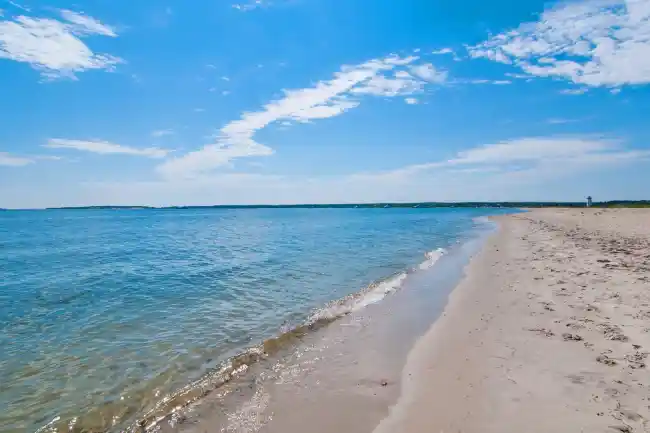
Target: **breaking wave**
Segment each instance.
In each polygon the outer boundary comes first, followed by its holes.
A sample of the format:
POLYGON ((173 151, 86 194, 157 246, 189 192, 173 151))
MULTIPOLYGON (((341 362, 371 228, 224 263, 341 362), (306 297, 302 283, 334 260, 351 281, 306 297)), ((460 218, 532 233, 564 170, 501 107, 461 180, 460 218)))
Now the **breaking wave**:
POLYGON ((425 253, 426 260, 419 265, 419 269, 424 270, 431 268, 446 252, 446 250, 442 248, 438 248, 438 249, 425 253))

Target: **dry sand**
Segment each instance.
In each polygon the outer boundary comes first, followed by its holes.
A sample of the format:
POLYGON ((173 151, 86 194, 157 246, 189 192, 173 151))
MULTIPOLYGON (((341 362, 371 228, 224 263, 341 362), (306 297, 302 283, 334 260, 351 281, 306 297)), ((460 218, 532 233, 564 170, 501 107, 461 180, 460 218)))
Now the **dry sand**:
POLYGON ((453 293, 443 315, 410 353, 403 375, 401 397, 386 419, 376 429, 375 433, 417 433, 602 432, 650 432, 650 373, 646 364, 650 350, 650 210, 543 209, 497 218, 501 228, 468 266, 466 277, 453 293))

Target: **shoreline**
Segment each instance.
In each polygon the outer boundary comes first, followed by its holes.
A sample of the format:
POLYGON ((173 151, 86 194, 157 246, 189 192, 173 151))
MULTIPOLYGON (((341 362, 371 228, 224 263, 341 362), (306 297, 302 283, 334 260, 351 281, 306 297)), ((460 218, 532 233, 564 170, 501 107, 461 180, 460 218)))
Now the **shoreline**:
POLYGON ((647 398, 650 389, 645 362, 650 345, 650 227, 644 223, 650 220, 650 212, 644 210, 560 209, 540 209, 521 214, 498 216, 499 230, 487 240, 465 269, 465 277, 452 292, 443 313, 409 353, 402 375, 401 397, 373 433, 474 432, 624 432, 648 431, 650 416, 647 398))
MULTIPOLYGON (((34 282, 18 291, 23 306, 35 299, 41 309, 31 310, 9 355, 8 387, 1 395, 11 408, 0 417, 10 431, 106 431, 154 429, 154 424, 169 430, 192 430, 202 414, 212 412, 224 420, 250 400, 250 390, 280 388, 273 381, 292 379, 299 391, 310 387, 320 393, 321 387, 362 400, 360 407, 372 407, 365 419, 354 423, 369 432, 386 414, 399 388, 398 378, 409 349, 431 324, 457 280, 438 291, 440 277, 424 277, 447 266, 432 266, 436 260, 451 264, 453 252, 483 230, 483 216, 503 212, 492 210, 404 211, 390 215, 377 212, 324 212, 319 227, 314 233, 311 221, 300 214, 277 215, 267 221, 271 235, 268 240, 235 236, 232 249, 243 253, 244 265, 232 269, 227 260, 212 261, 224 247, 217 243, 186 251, 194 255, 168 263, 169 253, 115 258, 110 248, 102 247, 102 258, 111 258, 109 267, 89 261, 73 264, 96 276, 90 285, 79 284, 75 274, 70 274, 69 290, 57 280, 35 278, 52 271, 47 266, 30 268, 34 282), (318 367, 301 361, 320 353, 293 353, 293 348, 304 343, 319 347, 323 333, 332 338, 330 347, 322 350, 329 358, 318 367), (30 330, 42 324, 50 326, 48 336, 64 339, 75 351, 70 356, 53 343, 44 348, 24 342, 46 340, 30 330), (306 227, 302 239, 291 244, 282 240, 289 220, 296 227, 306 227), (71 314, 71 322, 48 321, 50 316, 35 313, 53 310, 71 314), (25 352, 24 361, 14 355, 24 346, 33 348, 34 364, 25 352), (90 305, 104 309, 104 314, 87 317, 83 312, 90 305), (183 274, 189 259, 196 260, 196 270, 183 274), (25 369, 33 378, 23 379, 20 362, 31 362, 25 369), (39 299, 38 283, 52 289, 39 299), (407 272, 408 278, 384 281, 389 276, 407 272), (323 371, 320 384, 313 380, 312 370, 323 371), (319 326, 338 316, 346 316, 330 326, 319 326), (112 296, 103 296, 106 287, 113 289, 112 296), (39 388, 33 394, 22 383, 39 388), (247 250, 266 252, 250 255, 247 250), (176 325, 167 322, 172 316, 176 325)), ((126 228, 114 218, 80 218, 74 222, 100 227, 98 237, 106 246, 121 238, 105 234, 135 233, 150 220, 126 218, 133 223, 126 228)), ((174 251, 183 251, 188 243, 154 233, 174 233, 180 225, 154 220, 154 229, 140 232, 174 251)), ((290 384, 279 389, 281 399, 272 398, 265 413, 286 414, 287 423, 295 412, 295 395, 290 384)), ((215 226, 203 214, 187 214, 182 221, 198 221, 212 231, 215 226)), ((68 228, 67 216, 57 221, 59 235, 79 239, 68 228)), ((348 405, 332 397, 332 407, 349 406, 351 418, 356 417, 355 402, 348 405)), ((48 251, 38 247, 43 239, 35 238, 33 251, 48 251)), ((138 252, 140 243, 129 241, 128 248, 138 252)), ((73 255, 61 251, 61 264, 73 255)), ((43 216, 31 216, 26 220, 40 222, 43 216)), ((21 267, 12 271, 20 278, 21 267)), ((316 406, 314 412, 327 413, 316 406)), ((84 248, 71 242, 71 248, 84 248)), ((22 217, 13 222, 24 224, 22 217)))
POLYGON ((183 433, 195 433, 213 429, 225 431, 257 431, 261 433, 290 432, 371 431, 388 414, 390 407, 398 400, 402 371, 409 351, 442 312, 449 294, 462 278, 464 267, 496 228, 484 221, 485 226, 476 232, 476 236, 465 240, 444 253, 439 249, 425 255, 426 260, 409 270, 402 287, 380 302, 373 303, 362 309, 352 308, 350 313, 333 323, 305 336, 295 350, 274 361, 272 366, 262 364, 252 365, 243 385, 235 390, 239 397, 224 403, 209 397, 188 413, 183 425, 177 425, 183 433))
POLYGON ((209 397, 196 408, 196 412, 188 417, 187 429, 180 425, 182 433, 193 433, 213 429, 228 431, 257 431, 261 433, 290 432, 371 431, 386 415, 399 396, 400 378, 407 355, 420 336, 424 334, 442 311, 449 294, 462 278, 462 270, 494 229, 486 224, 475 236, 444 252, 435 250, 425 255, 426 260, 410 269, 402 287, 380 302, 373 303, 362 309, 353 309, 334 323, 306 336, 292 353, 288 353, 273 363, 273 373, 264 365, 252 366, 249 377, 263 380, 250 380, 242 389, 246 395, 224 404, 209 397), (330 417, 330 413, 337 413, 337 417, 330 417))

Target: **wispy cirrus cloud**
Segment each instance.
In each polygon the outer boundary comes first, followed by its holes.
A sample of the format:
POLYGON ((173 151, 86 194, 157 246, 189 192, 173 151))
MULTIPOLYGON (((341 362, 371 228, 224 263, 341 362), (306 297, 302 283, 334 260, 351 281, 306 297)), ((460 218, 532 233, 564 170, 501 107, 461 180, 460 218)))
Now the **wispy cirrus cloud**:
POLYGON ((151 132, 151 136, 157 138, 172 135, 176 132, 175 131, 171 129, 162 129, 160 130, 155 130, 151 132))
POLYGON ((59 161, 66 160, 66 158, 60 156, 54 155, 36 155, 32 157, 36 160, 53 161, 59 161))
POLYGON ((479 146, 457 153, 453 158, 428 163, 411 165, 379 174, 368 174, 372 176, 405 177, 429 171, 465 168, 498 171, 502 173, 510 173, 523 171, 532 172, 542 168, 546 169, 553 166, 577 168, 605 164, 650 160, 650 150, 628 149, 621 140, 592 136, 552 136, 550 137, 531 137, 515 139, 479 146))
POLYGON ((579 119, 556 118, 550 118, 548 119, 547 119, 546 123, 555 125, 562 124, 574 123, 579 121, 579 119))
POLYGON ((408 71, 401 70, 392 75, 377 75, 368 80, 364 83, 357 86, 350 90, 352 93, 360 95, 369 95, 391 97, 402 95, 408 95, 419 92, 423 89, 426 82, 419 78, 412 75, 408 71))
POLYGON ((85 35, 101 35, 111 37, 117 37, 117 34, 114 28, 104 24, 94 18, 81 13, 68 10, 61 10, 60 13, 63 19, 69 23, 68 28, 74 33, 80 36, 85 35))
POLYGON ((285 90, 282 98, 270 102, 257 111, 244 113, 240 119, 231 122, 222 127, 216 135, 214 142, 188 154, 166 161, 156 169, 166 177, 191 177, 207 173, 237 158, 273 155, 273 149, 256 141, 254 137, 256 132, 274 123, 303 123, 338 116, 360 105, 364 96, 379 96, 388 97, 413 95, 422 91, 425 85, 432 83, 442 84, 446 78, 446 73, 437 70, 431 65, 415 65, 419 57, 401 57, 393 55, 385 58, 372 60, 358 65, 344 66, 329 80, 320 81, 312 87, 294 90, 285 90))
POLYGON ((424 63, 426 64, 416 65, 410 68, 410 73, 414 76, 428 82, 437 83, 441 84, 447 81, 448 76, 447 72, 436 69, 433 65, 429 63, 424 63))
POLYGON ((33 159, 25 157, 13 155, 9 153, 5 152, 0 152, 0 166, 19 167, 28 165, 34 163, 33 159))
POLYGON ((451 55, 454 61, 458 62, 463 60, 457 53, 456 51, 450 48, 446 47, 441 49, 435 50, 430 52, 430 54, 435 56, 446 55, 451 55))
POLYGON ((76 80, 76 73, 94 69, 112 71, 117 64, 124 62, 120 58, 107 54, 96 54, 80 39, 94 35, 110 37, 117 37, 115 29, 87 15, 67 10, 60 10, 61 19, 47 18, 35 18, 22 15, 6 20, 0 20, 0 59, 4 59, 27 63, 40 72, 43 77, 50 79, 65 77, 76 80))
POLYGON ((513 65, 531 77, 552 77, 591 87, 608 86, 612 87, 650 83, 650 0, 587 0, 567 3, 545 10, 537 21, 522 24, 517 28, 494 36, 482 43, 468 48, 471 57, 488 59, 496 62, 513 65))
POLYGON ((588 88, 578 88, 576 89, 564 89, 560 91, 561 94, 570 95, 580 95, 584 94, 588 92, 588 88))
POLYGON ((271 3, 265 0, 251 0, 251 1, 244 3, 233 4, 232 6, 233 8, 244 12, 254 10, 264 6, 266 6, 270 4, 271 3))
POLYGON ((503 85, 507 85, 512 84, 512 81, 508 80, 501 80, 481 79, 472 79, 468 80, 458 80, 459 83, 478 84, 484 84, 503 85))
POLYGON ((30 12, 31 12, 31 10, 30 8, 20 4, 11 0, 7 0, 7 3, 10 5, 23 11, 30 12))
POLYGON ((163 158, 173 151, 156 147, 140 148, 136 148, 117 144, 99 140, 78 140, 54 138, 50 140, 42 147, 58 149, 70 149, 80 151, 106 155, 111 154, 120 154, 142 156, 152 158, 163 158))

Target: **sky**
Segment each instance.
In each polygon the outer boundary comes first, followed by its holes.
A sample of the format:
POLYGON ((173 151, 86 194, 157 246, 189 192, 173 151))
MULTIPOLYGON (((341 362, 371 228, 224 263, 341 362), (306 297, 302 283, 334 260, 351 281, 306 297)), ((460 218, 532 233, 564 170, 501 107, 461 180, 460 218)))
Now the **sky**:
POLYGON ((650 199, 650 0, 493 1, 383 0, 137 0, 0 0, 0 208, 25 208, 97 205, 182 205, 537 200, 580 201, 590 194, 595 200, 650 199))

